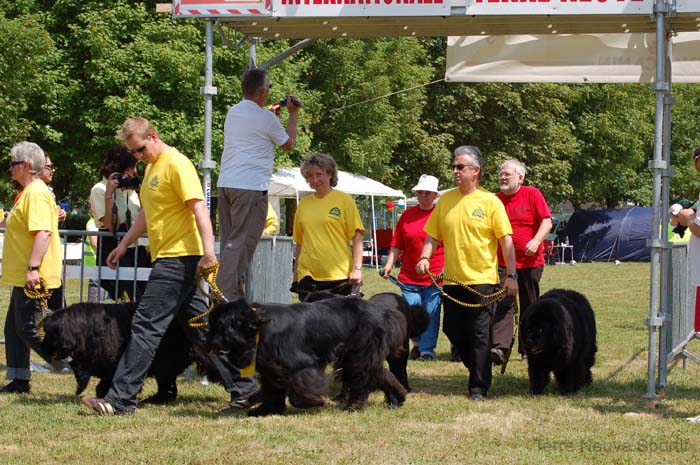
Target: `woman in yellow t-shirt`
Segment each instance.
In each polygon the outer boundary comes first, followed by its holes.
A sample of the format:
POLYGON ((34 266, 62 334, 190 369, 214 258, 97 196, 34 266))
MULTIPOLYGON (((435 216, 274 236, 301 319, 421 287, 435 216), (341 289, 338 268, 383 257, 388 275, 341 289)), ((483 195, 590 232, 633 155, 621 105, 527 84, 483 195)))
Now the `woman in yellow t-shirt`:
MULTIPOLYGON (((24 288, 35 289, 43 283, 48 291, 56 291, 61 285, 61 249, 55 203, 50 191, 40 177, 45 164, 45 153, 36 143, 20 142, 12 148, 10 166, 12 178, 22 186, 22 190, 7 219, 2 258, 3 267, 2 282, 12 287, 5 327, 7 368, 6 377, 11 382, 0 389, 0 393, 30 393, 30 349, 34 349, 39 355, 46 359, 42 351, 37 325, 41 316, 40 301, 26 297, 24 288)), ((83 390, 89 380, 89 376, 76 368, 76 377, 83 390)))
POLYGON ((313 194, 301 199, 294 218, 293 238, 296 243, 295 254, 294 283, 292 288, 297 290, 302 300, 311 290, 327 290, 344 295, 349 295, 354 287, 362 283, 362 243, 364 230, 357 207, 349 195, 334 189, 338 181, 338 174, 335 160, 328 154, 312 154, 305 159, 301 166, 301 173, 314 190, 313 194))

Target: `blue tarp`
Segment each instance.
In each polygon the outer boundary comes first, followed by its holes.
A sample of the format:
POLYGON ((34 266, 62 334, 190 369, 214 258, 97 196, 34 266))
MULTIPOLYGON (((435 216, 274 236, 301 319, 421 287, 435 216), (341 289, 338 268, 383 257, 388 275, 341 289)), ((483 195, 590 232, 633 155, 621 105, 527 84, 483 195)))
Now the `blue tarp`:
POLYGON ((574 258, 578 261, 650 261, 650 252, 645 243, 651 236, 651 225, 652 207, 634 207, 622 209, 590 210, 578 210, 570 217, 565 230, 565 234, 569 239, 569 243, 573 245, 574 258))

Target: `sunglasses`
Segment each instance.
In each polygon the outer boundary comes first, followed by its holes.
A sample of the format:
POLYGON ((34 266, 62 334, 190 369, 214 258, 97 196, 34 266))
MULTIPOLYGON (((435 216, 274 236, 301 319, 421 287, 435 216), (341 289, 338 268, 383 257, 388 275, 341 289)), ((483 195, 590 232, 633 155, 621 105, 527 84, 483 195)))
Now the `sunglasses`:
POLYGON ((56 169, 53 164, 48 164, 43 167, 51 171, 56 171, 56 169))
POLYGON ((20 165, 21 165, 25 163, 24 161, 10 161, 10 165, 12 169, 14 167, 20 165))
POLYGON ((146 146, 144 145, 141 146, 130 151, 133 153, 142 153, 146 148, 146 146))
POLYGON ((462 163, 458 164, 449 164, 448 167, 449 169, 453 170, 457 169, 455 170, 461 171, 468 167, 474 168, 477 166, 471 165, 460 164, 462 163))

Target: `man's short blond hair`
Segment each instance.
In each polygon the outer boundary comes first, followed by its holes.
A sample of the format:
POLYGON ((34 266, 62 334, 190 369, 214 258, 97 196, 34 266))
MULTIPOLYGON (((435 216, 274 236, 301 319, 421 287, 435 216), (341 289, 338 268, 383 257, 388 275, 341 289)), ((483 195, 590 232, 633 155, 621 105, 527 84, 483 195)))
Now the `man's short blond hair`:
POLYGON ((124 122, 122 128, 117 133, 118 138, 123 141, 135 134, 146 137, 156 132, 155 128, 146 118, 134 117, 128 119, 124 122))

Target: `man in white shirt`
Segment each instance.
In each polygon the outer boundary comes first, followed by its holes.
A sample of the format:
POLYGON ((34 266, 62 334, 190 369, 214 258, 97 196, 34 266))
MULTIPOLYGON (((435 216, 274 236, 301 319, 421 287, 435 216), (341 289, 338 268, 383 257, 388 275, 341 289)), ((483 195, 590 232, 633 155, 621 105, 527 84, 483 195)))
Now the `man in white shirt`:
POLYGON ((265 225, 268 200, 267 191, 273 168, 276 145, 287 152, 293 149, 297 135, 298 113, 302 104, 296 96, 288 96, 286 102, 289 115, 286 130, 277 117, 280 110, 280 104, 274 104, 267 109, 263 107, 268 100, 271 86, 266 70, 254 69, 246 72, 242 81, 243 100, 229 109, 224 125, 224 146, 221 163, 221 169, 217 185, 221 246, 221 266, 216 283, 228 300, 244 296, 245 274, 265 225))

